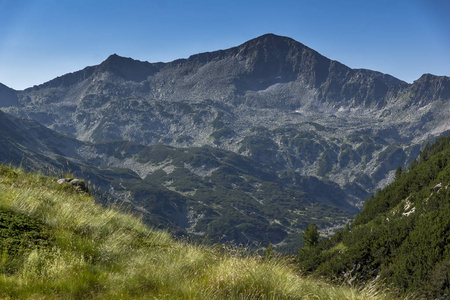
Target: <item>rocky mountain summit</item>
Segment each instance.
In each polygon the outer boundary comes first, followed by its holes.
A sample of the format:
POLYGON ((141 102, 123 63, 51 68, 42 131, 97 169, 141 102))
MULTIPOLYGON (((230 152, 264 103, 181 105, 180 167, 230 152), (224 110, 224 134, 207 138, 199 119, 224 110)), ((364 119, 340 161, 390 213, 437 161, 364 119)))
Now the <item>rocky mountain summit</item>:
MULTIPOLYGON (((0 105, 3 111, 21 118, 31 118, 53 130, 78 140, 85 145, 75 148, 76 155, 64 156, 70 160, 95 161, 96 166, 128 169, 141 180, 159 173, 158 184, 171 188, 171 192, 186 197, 186 192, 172 183, 187 177, 173 170, 181 170, 207 180, 215 169, 207 164, 194 167, 188 163, 173 164, 174 158, 137 160, 138 153, 126 148, 112 157, 102 152, 105 144, 124 140, 145 147, 163 147, 186 150, 175 153, 177 157, 191 149, 207 147, 249 159, 274 177, 270 180, 308 193, 321 203, 352 211, 351 207, 361 207, 363 201, 370 193, 391 181, 398 166, 406 166, 417 156, 421 147, 428 141, 447 133, 450 128, 450 78, 428 74, 409 84, 386 74, 364 69, 352 69, 336 61, 331 60, 291 38, 267 34, 230 49, 204 53, 166 63, 149 63, 112 55, 101 64, 59 77, 41 85, 21 91, 15 91, 0 86, 0 105), (322 190, 317 187, 322 185, 330 187, 322 190), (178 178, 171 178, 170 174, 177 174, 178 178)), ((123 199, 127 193, 125 189, 115 196, 123 199)))

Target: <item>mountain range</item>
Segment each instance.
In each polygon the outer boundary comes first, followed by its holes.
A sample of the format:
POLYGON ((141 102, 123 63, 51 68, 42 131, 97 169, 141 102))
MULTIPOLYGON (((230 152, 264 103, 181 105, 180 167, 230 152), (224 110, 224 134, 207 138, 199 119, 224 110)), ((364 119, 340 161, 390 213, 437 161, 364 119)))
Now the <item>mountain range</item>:
POLYGON ((390 75, 364 69, 352 69, 328 58, 290 38, 267 34, 230 49, 204 53, 166 63, 149 63, 112 55, 100 64, 56 78, 43 84, 19 92, 0 84, 0 116, 2 139, 1 161, 33 167, 45 166, 70 171, 91 181, 99 190, 99 199, 121 201, 140 213, 149 224, 171 229, 178 233, 215 241, 227 241, 255 245, 271 243, 289 249, 301 243, 299 233, 311 222, 317 223, 323 234, 343 226, 360 208, 369 194, 392 181, 397 167, 409 165, 417 156, 426 143, 448 133, 450 126, 450 77, 425 74, 411 85, 390 75))

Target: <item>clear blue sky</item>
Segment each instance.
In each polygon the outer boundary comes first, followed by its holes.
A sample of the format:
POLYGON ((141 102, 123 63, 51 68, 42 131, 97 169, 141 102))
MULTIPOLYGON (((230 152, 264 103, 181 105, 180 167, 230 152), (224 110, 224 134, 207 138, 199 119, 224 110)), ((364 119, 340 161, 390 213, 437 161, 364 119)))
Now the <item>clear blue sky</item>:
POLYGON ((270 0, 229 0, 223 1, 207 0, 122 0, 0 0, 0 82, 15 89, 23 89, 49 80, 69 72, 80 70, 86 66, 99 64, 112 53, 150 62, 169 61, 201 52, 229 48, 266 33, 273 33, 293 38, 333 60, 337 60, 353 68, 367 68, 390 74, 409 82, 416 80, 424 73, 450 76, 450 0, 270 0))

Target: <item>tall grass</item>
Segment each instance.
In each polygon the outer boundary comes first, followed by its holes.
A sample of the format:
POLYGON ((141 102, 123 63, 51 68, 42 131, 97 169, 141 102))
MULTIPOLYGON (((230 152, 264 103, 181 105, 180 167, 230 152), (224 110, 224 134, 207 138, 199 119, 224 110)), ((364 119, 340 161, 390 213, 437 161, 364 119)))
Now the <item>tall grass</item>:
POLYGON ((167 232, 148 228, 136 217, 124 213, 113 207, 105 208, 95 203, 90 196, 76 192, 68 185, 58 185, 55 179, 11 169, 0 166, 0 210, 7 210, 41 220, 49 232, 49 242, 37 247, 29 247, 21 253, 19 268, 0 271, 0 299, 215 299, 391 299, 386 295, 377 293, 372 289, 359 290, 353 288, 333 286, 317 280, 298 276, 286 260, 280 259, 263 260, 258 256, 247 254, 239 255, 230 250, 224 251, 218 247, 197 245, 174 241, 167 232))

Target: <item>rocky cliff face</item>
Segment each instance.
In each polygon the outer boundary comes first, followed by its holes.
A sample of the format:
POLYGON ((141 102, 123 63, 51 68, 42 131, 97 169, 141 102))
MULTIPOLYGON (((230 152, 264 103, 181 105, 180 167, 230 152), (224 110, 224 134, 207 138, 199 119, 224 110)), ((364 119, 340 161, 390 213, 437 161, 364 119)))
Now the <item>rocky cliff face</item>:
MULTIPOLYGON (((450 128, 450 78, 426 74, 412 84, 408 84, 389 75, 365 69, 353 69, 323 56, 308 47, 289 38, 268 34, 230 49, 198 54, 168 63, 149 63, 113 55, 99 65, 59 77, 42 85, 21 91, 6 90, 14 100, 1 100, 9 105, 3 110, 17 116, 35 119, 49 128, 85 142, 96 144, 116 140, 125 140, 148 146, 164 144, 176 148, 211 147, 233 152, 250 159, 276 176, 279 182, 315 191, 323 203, 334 203, 332 192, 322 193, 311 187, 329 183, 340 190, 344 202, 359 207, 368 194, 392 180, 394 171, 400 165, 405 166, 415 158, 426 141, 447 133, 450 128)), ((124 161, 106 160, 111 166, 125 166, 124 161)), ((160 162, 166 175, 172 168, 168 162, 160 162)), ((142 165, 133 170, 143 179, 154 171, 141 175, 142 165)), ((90 151, 77 150, 77 155, 86 157, 90 151)), ((173 187, 173 193, 184 193, 173 187)))

